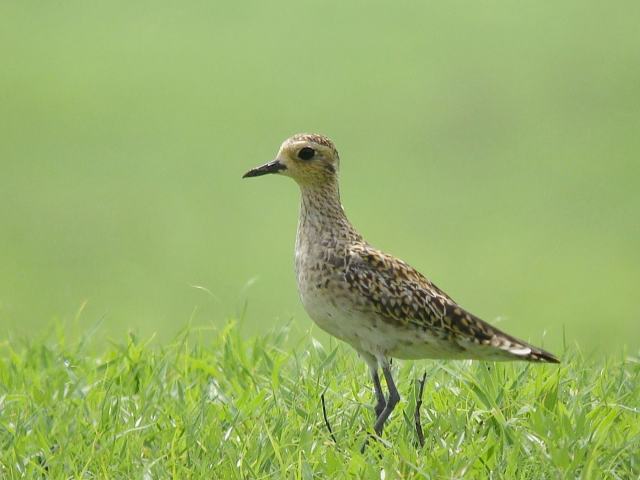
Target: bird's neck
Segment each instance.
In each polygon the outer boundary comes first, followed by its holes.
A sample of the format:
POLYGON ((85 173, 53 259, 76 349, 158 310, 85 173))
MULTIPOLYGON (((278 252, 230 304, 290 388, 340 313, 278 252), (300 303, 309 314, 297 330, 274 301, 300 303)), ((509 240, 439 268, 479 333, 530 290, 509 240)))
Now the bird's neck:
POLYGON ((326 236, 343 237, 349 240, 359 236, 347 218, 341 205, 338 182, 335 180, 315 185, 300 185, 301 191, 301 198, 300 215, 298 229, 299 236, 318 238, 326 236))

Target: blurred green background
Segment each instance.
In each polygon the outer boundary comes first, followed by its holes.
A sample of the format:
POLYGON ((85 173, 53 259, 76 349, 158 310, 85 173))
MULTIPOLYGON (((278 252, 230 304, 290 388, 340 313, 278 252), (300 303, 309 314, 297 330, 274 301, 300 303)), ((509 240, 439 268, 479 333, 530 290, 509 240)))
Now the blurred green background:
POLYGON ((286 2, 0 2, 0 324, 5 333, 31 334, 59 320, 71 322, 83 303, 79 326, 87 329, 102 318, 101 336, 118 338, 128 328, 167 339, 186 324, 222 324, 228 316, 244 315, 246 332, 260 332, 290 319, 303 330, 311 325, 298 301, 293 272, 293 250, 299 198, 295 184, 286 178, 240 179, 245 170, 273 158, 283 138, 301 131, 322 132, 335 140, 342 157, 342 200, 351 219, 371 243, 410 262, 470 310, 514 334, 557 350, 576 341, 590 352, 640 346, 640 158, 640 2, 375 2, 334 0, 286 2))

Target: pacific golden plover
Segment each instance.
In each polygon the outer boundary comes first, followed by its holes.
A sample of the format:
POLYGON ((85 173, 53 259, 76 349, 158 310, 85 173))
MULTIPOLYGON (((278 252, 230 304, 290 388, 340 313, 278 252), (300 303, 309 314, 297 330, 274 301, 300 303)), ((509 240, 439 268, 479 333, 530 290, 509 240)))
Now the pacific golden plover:
POLYGON ((376 398, 374 431, 381 436, 384 425, 400 398, 390 370, 390 359, 474 359, 499 361, 518 360, 559 363, 552 354, 513 337, 488 324, 464 309, 423 275, 406 263, 373 247, 364 240, 347 219, 340 201, 338 179, 339 155, 332 141, 322 135, 312 134, 297 134, 283 142, 275 160, 247 172, 243 178, 272 174, 288 175, 297 182, 301 191, 301 203, 295 250, 295 269, 300 297, 308 314, 320 328, 351 345, 364 359, 370 370, 376 398), (385 398, 378 373, 381 368, 390 394, 385 398))

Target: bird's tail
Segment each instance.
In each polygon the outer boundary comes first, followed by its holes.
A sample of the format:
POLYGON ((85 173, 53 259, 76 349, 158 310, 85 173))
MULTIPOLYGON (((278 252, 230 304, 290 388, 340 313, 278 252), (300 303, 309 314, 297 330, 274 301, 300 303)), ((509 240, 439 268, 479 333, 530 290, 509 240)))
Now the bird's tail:
POLYGON ((466 350, 465 354, 472 353, 471 358, 499 361, 512 361, 517 360, 542 363, 561 363, 554 355, 544 350, 512 336, 491 325, 461 308, 457 307, 452 310, 453 319, 451 321, 457 329, 463 331, 466 350))
POLYGON ((511 355, 513 360, 521 360, 539 363, 560 363, 560 360, 554 355, 549 352, 518 339, 500 331, 496 331, 495 336, 499 344, 497 347, 511 355))
POLYGON ((532 362, 551 363, 557 363, 555 364, 561 363, 559 359, 551 353, 537 347, 533 347, 531 353, 528 354, 525 359, 532 362))

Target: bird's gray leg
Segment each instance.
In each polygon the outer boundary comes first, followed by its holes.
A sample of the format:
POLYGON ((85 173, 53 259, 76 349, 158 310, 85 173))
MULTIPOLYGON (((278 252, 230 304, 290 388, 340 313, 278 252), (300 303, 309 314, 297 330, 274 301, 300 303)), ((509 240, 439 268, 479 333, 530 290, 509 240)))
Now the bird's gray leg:
POLYGON ((370 354, 366 353, 361 353, 361 355, 364 359, 368 365, 373 383, 376 400, 377 402, 374 409, 377 419, 385 408, 386 402, 384 394, 382 390, 380 379, 378 373, 378 363, 376 357, 370 354))
POLYGON ((382 389, 377 369, 373 370, 372 368, 371 374, 374 386, 375 393, 377 401, 376 405, 374 409, 377 419, 384 410, 386 406, 386 401, 382 389))
POLYGON ((374 425, 374 430, 377 435, 381 436, 383 431, 384 425, 390 415, 399 401, 400 400, 400 396, 395 385, 391 371, 389 362, 385 359, 381 361, 383 373, 389 390, 389 395, 385 407, 379 415, 374 425))

